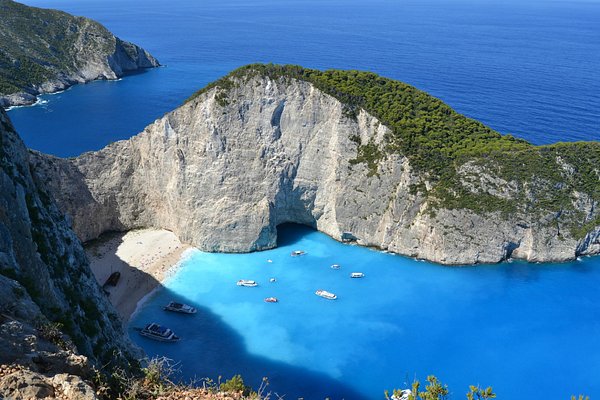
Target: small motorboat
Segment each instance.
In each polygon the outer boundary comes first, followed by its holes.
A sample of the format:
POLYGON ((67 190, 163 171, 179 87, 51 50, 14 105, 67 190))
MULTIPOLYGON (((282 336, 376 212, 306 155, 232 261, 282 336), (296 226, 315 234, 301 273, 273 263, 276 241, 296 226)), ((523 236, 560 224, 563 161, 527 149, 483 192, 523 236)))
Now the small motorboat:
POLYGON ((276 282, 276 278, 272 277, 274 278, 270 278, 269 282, 273 283, 276 282))
POLYGON ((410 389, 406 389, 402 390, 399 390, 391 396, 391 400, 408 400, 410 396, 412 393, 410 389))
POLYGON ((316 291, 315 294, 326 299, 333 300, 337 299, 337 296, 334 294, 325 290, 320 289, 316 291))
POLYGON ((295 250, 291 252, 291 256, 293 257, 305 255, 306 253, 305 251, 301 250, 295 250))
POLYGON ((165 342, 177 342, 180 338, 171 330, 156 323, 150 323, 143 328, 139 330, 140 335, 155 340, 165 342))
POLYGON ((279 300, 275 297, 267 297, 269 298, 265 298, 264 301, 268 303, 277 303, 278 301, 279 300))
POLYGON ((337 264, 335 264, 331 265, 332 270, 333 269, 337 269, 336 270, 341 268, 341 265, 337 264))
POLYGON ((194 314, 198 311, 193 307, 186 304, 171 301, 167 306, 163 307, 164 310, 169 311, 182 313, 187 314, 194 314))
POLYGON ((360 272, 352 272, 350 275, 351 278, 363 278, 365 276, 364 273, 360 272))
POLYGON ((257 282, 256 282, 252 280, 238 280, 237 282, 237 286, 254 287, 258 285, 257 282))

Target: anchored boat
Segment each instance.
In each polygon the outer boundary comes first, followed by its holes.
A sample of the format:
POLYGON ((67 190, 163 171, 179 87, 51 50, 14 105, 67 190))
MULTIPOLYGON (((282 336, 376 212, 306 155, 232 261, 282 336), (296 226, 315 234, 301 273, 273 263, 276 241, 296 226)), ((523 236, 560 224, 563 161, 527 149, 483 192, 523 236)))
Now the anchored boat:
POLYGON ((412 393, 410 389, 403 389, 405 390, 400 390, 391 396, 391 400, 408 400, 410 396, 412 393))
POLYGON ((279 300, 275 297, 267 297, 269 298, 265 298, 264 301, 270 303, 277 303, 278 301, 279 300))
POLYGON ((342 267, 338 264, 334 264, 330 266, 332 267, 330 268, 335 269, 339 269, 342 267))
POLYGON ((334 294, 325 290, 320 289, 316 291, 315 294, 326 299, 333 300, 337 299, 337 296, 334 294))
POLYGON ((306 253, 305 251, 301 250, 296 250, 292 251, 290 255, 293 257, 305 255, 306 253))
POLYGON ((156 323, 150 323, 143 328, 139 330, 140 335, 144 336, 151 339, 164 342, 177 342, 180 338, 171 330, 156 323))
POLYGON ((364 273, 360 272, 352 272, 350 276, 352 278, 363 278, 365 276, 364 273))
POLYGON ((193 307, 186 304, 171 301, 167 306, 163 307, 164 310, 169 311, 182 313, 187 314, 194 314, 198 311, 193 307))
POLYGON ((258 285, 257 282, 256 282, 252 280, 238 280, 237 282, 237 286, 254 287, 258 285))
POLYGON ((116 271, 112 273, 111 274, 106 281, 103 286, 104 289, 107 286, 113 286, 113 287, 117 285, 119 281, 121 273, 118 271, 116 271))

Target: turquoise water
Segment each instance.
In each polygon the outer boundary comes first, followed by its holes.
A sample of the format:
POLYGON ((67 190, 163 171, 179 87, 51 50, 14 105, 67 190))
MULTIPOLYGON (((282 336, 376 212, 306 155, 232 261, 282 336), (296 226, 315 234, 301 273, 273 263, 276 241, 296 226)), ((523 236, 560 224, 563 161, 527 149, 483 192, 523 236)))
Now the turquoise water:
POLYGON ((133 136, 155 119, 179 106, 192 93, 240 65, 256 62, 292 63, 314 68, 336 68, 368 70, 409 83, 442 99, 460 112, 477 119, 504 133, 511 133, 539 144, 565 140, 587 140, 600 138, 600 1, 508 0, 201 0, 24 0, 27 4, 56 8, 97 19, 118 35, 145 47, 167 66, 115 82, 101 82, 77 87, 64 94, 43 97, 49 102, 39 107, 16 109, 9 113, 26 144, 34 149, 61 156, 71 156, 100 148, 113 141, 133 136))
MULTIPOLYGON (((257 387, 263 375, 271 378, 272 389, 293 397, 363 399, 380 399, 384 390, 433 373, 449 384, 456 398, 463 398, 468 384, 493 385, 502 399, 563 399, 580 392, 600 397, 600 289, 600 258, 558 265, 530 265, 519 263, 463 268, 449 268, 336 243, 325 236, 302 228, 287 228, 280 249, 244 255, 194 253, 173 278, 142 310, 132 325, 154 320, 167 324, 184 338, 178 345, 157 344, 132 335, 150 354, 163 354, 182 362, 182 377, 243 374, 249 384, 257 387), (191 318, 162 312, 159 306, 174 298, 198 305, 201 313, 191 318), (339 294, 339 300, 329 302, 312 294, 321 287, 339 294), (258 288, 239 288, 234 283, 242 278, 259 280, 258 288), (305 248, 309 255, 295 259, 288 257, 292 248, 305 248), (348 276, 353 269, 367 273, 363 280, 351 280, 348 276), (279 304, 263 303, 266 296, 279 296, 279 304), (331 263, 343 264, 339 272, 328 268, 331 263)), ((167 66, 112 82, 98 82, 77 86, 63 93, 43 97, 45 104, 8 112, 28 147, 56 155, 72 156, 136 134, 155 119, 179 105, 193 92, 237 67, 252 62, 293 63, 315 68, 367 69, 417 86, 444 100, 460 112, 479 120, 504 133, 511 133, 539 144, 565 140, 599 140, 600 128, 600 1, 344 0, 24 0, 27 4, 56 8, 97 19, 118 35, 146 48, 167 66)))
POLYGON ((168 325, 183 338, 178 344, 159 343, 137 336, 132 329, 132 338, 151 355, 164 355, 181 363, 181 373, 184 378, 230 376, 240 372, 252 386, 258 386, 263 375, 269 377, 272 391, 287 394, 286 398, 383 399, 383 389, 404 386, 404 382, 434 374, 450 386, 454 398, 463 398, 469 384, 493 385, 501 399, 567 399, 571 394, 584 392, 594 397, 600 395, 600 304, 597 300, 600 266, 598 258, 589 258, 575 263, 544 265, 520 263, 458 268, 444 267, 355 246, 341 244, 320 233, 299 226, 287 226, 280 230, 280 244, 277 249, 249 254, 213 254, 193 251, 173 277, 145 303, 129 326, 134 327, 152 321, 168 325), (175 299, 197 306, 200 311, 195 317, 163 312, 161 306, 175 299), (316 289, 326 289, 339 295, 337 300, 329 301, 314 295, 316 289), (238 279, 255 279, 260 286, 253 288, 235 286, 238 279), (354 271, 365 272, 365 279, 351 279, 348 275, 354 271), (308 253, 301 257, 289 257, 293 249, 303 249, 308 253), (263 298, 277 296, 279 304, 264 303, 263 298), (329 268, 334 262, 343 266, 339 271, 329 268))

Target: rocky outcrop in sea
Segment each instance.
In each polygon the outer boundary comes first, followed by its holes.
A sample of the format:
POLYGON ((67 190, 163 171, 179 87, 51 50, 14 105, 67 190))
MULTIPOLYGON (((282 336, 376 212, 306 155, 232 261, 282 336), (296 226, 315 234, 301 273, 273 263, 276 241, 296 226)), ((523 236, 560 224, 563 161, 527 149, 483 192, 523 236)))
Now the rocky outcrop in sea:
POLYGON ((117 79, 128 72, 160 66, 159 62, 145 50, 138 46, 116 37, 98 22, 82 17, 76 17, 60 11, 29 7, 11 0, 0 0, 0 12, 2 16, 0 23, 0 107, 28 105, 35 103, 38 95, 64 90, 72 85, 100 79, 111 80, 117 79))

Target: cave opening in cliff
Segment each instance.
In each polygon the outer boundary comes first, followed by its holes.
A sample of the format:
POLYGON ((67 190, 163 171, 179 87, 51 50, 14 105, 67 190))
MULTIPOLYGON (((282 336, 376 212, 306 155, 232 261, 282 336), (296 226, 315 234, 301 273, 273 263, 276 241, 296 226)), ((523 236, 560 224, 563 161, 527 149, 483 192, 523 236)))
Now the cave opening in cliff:
POLYGON ((313 226, 296 223, 288 222, 277 225, 277 247, 280 247, 293 244, 298 242, 305 236, 317 230, 313 226))

